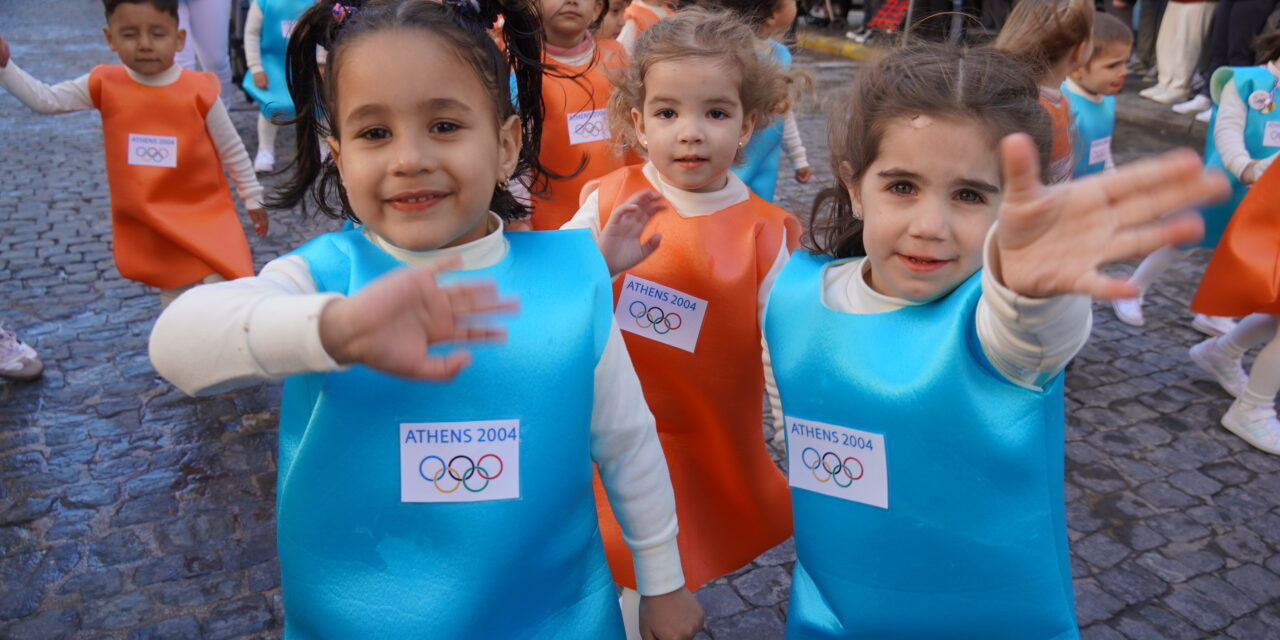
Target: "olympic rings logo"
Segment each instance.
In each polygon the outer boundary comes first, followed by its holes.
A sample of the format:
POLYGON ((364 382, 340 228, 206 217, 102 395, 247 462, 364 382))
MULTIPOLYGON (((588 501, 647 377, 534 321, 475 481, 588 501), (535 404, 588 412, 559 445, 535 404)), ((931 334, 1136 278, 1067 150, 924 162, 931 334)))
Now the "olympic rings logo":
POLYGON ((146 159, 152 162, 160 162, 168 158, 170 151, 167 149, 157 147, 139 146, 135 148, 135 155, 142 159, 146 159))
POLYGON ((421 460, 418 467, 419 474, 426 480, 432 482, 437 491, 447 494, 455 492, 461 487, 472 493, 478 493, 486 489, 491 481, 501 476, 504 470, 504 464, 501 458, 494 454, 486 454, 477 460, 465 455, 456 455, 449 460, 448 464, 437 455, 428 455, 421 460), (445 488, 450 481, 454 482, 453 487, 445 488), (492 459, 487 468, 485 464, 488 459, 492 459), (496 464, 496 471, 490 472, 496 464), (465 464, 456 464, 463 460, 465 464), (434 461, 431 465, 427 464, 434 461))
POLYGON ((586 122, 575 126, 575 134, 582 137, 598 138, 607 135, 607 125, 603 122, 595 119, 591 119, 586 122))
POLYGON ((647 307, 643 301, 635 300, 629 305, 629 313, 635 320, 638 327, 643 329, 652 328, 657 333, 661 335, 680 329, 683 323, 682 317, 677 313, 673 312, 667 313, 661 307, 655 306, 647 307))
POLYGON ((806 447, 802 452, 801 461, 813 474, 816 480, 821 483, 832 482, 844 489, 864 476, 864 467, 858 459, 851 456, 842 460, 838 454, 829 451, 820 454, 813 447, 806 447), (855 464, 857 469, 856 475, 852 470, 855 464), (846 478, 846 482, 841 482, 840 477, 846 478), (812 453, 812 462, 808 457, 812 453))

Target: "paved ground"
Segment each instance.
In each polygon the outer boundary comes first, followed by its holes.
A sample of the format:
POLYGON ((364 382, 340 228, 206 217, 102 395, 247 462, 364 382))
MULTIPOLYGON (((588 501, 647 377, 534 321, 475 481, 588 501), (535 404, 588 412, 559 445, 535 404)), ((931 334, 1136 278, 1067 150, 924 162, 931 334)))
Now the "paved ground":
MULTIPOLYGON (((186 398, 156 377, 146 357, 146 337, 159 306, 154 293, 119 277, 111 261, 107 202, 97 114, 35 117, 4 93, 0 103, 0 318, 40 350, 49 367, 42 381, 23 385, 0 384, 0 638, 267 638, 279 636, 281 613, 272 521, 278 387, 271 385, 200 400, 186 398)), ((1144 331, 1121 325, 1100 306, 1092 340, 1068 371, 1067 498, 1078 614, 1086 638, 1280 638, 1280 458, 1259 454, 1215 424, 1229 397, 1192 371, 1184 350, 1198 339, 1185 310, 1205 256, 1176 267, 1148 296, 1148 326, 1144 331)), ((21 65, 47 81, 71 78, 113 58, 99 41, 100 4, 94 0, 5 0, 0 25, 21 65)), ((700 591, 711 637, 718 640, 780 637, 793 552, 788 543, 700 591)), ((271 237, 253 244, 260 263, 335 225, 282 212, 273 218, 271 237)), ((1152 129, 1126 126, 1117 133, 1121 162, 1165 147, 1170 137, 1152 129)), ((816 184, 828 179, 823 119, 811 101, 799 121, 817 170, 816 184)), ((828 93, 855 70, 852 62, 800 54, 797 61, 828 93)), ((805 212, 816 187, 784 181, 780 203, 794 211, 805 212)), ((252 149, 254 112, 233 114, 252 149)))

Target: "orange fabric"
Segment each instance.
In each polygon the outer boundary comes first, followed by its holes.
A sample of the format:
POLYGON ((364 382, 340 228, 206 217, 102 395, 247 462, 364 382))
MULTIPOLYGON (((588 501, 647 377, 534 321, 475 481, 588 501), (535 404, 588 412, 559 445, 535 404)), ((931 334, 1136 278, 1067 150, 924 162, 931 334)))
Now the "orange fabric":
MULTIPOLYGON (((757 289, 779 255, 785 231, 788 251, 797 243, 801 229, 792 215, 752 194, 749 200, 708 216, 683 218, 669 209, 654 216, 653 231, 662 234, 662 245, 647 261, 627 272, 709 301, 694 354, 629 332, 622 333, 642 385, 646 400, 655 417, 676 497, 679 532, 678 542, 687 586, 692 591, 712 579, 738 569, 792 534, 790 495, 786 479, 771 460, 762 436, 762 397, 764 386, 757 289)), ((605 548, 616 582, 636 588, 632 558, 597 479, 596 496, 605 548)), ((653 188, 637 165, 616 171, 600 181, 599 197, 602 227, 615 205, 639 190, 653 188)), ((615 302, 626 277, 619 277, 614 286, 615 302)))
POLYGON ((213 74, 184 70, 177 82, 163 87, 144 86, 133 80, 122 65, 98 66, 90 74, 89 87, 92 100, 101 113, 113 225, 113 252, 120 275, 164 290, 196 283, 215 272, 230 280, 254 274, 250 250, 235 209, 217 150, 208 132, 205 118, 219 94, 219 83, 213 74), (130 134, 176 138, 176 167, 130 165, 130 134))
MULTIPOLYGON (((559 77, 553 74, 544 75, 542 87, 544 114, 540 161, 550 171, 568 178, 550 180, 545 195, 533 196, 533 230, 556 230, 570 220, 579 208, 579 194, 587 183, 628 164, 628 158, 616 153, 607 129, 603 139, 571 145, 569 118, 572 114, 606 109, 613 89, 607 74, 628 64, 628 57, 620 44, 615 41, 597 41, 591 63, 578 66, 556 65, 555 73, 571 77, 559 77)), ((607 127, 607 114, 602 112, 590 124, 607 127)))
POLYGON ((1191 308, 1198 313, 1218 316, 1237 317, 1253 313, 1280 314, 1280 162, 1269 168, 1249 190, 1230 220, 1213 254, 1191 304, 1191 308))
POLYGON ((624 11, 624 19, 635 22, 637 26, 637 34, 642 33, 665 17, 648 8, 641 6, 637 3, 633 2, 624 11))
POLYGON ((1050 176, 1046 176, 1048 183, 1057 183, 1069 180, 1074 163, 1074 152, 1071 137, 1072 118, 1069 104, 1065 96, 1054 96, 1042 90, 1040 94, 1040 102, 1050 117, 1052 129, 1052 145, 1050 153, 1050 176))

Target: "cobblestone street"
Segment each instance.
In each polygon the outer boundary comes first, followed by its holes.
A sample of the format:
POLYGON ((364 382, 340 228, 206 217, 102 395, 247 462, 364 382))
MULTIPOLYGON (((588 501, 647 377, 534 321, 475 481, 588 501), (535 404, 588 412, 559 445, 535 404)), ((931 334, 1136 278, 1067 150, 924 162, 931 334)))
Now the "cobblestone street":
MULTIPOLYGON (((273 518, 279 386, 272 384, 207 398, 189 399, 156 375, 147 357, 147 337, 160 306, 155 292, 120 277, 113 264, 99 116, 92 112, 49 117, 32 114, 7 92, 0 97, 0 321, 39 351, 47 366, 43 379, 27 384, 0 383, 0 639, 276 638, 283 624, 273 518)), ((1217 425, 1231 398, 1191 366, 1186 349, 1201 339, 1186 308, 1208 254, 1202 252, 1171 270, 1147 296, 1147 327, 1140 329, 1118 323, 1107 305, 1097 305, 1092 339, 1067 372, 1066 496, 1079 624, 1086 639, 1280 638, 1280 460, 1259 452, 1217 425)), ((47 83, 71 79, 116 59, 101 40, 102 6, 98 0, 2 0, 0 26, 18 64, 47 83)), ((698 592, 707 614, 707 636, 715 640, 781 639, 794 549, 789 541, 698 592)), ((822 104, 810 98, 799 109, 799 124, 816 174, 810 185, 795 184, 785 163, 778 204, 804 217, 818 187, 830 181, 822 104)), ((249 234, 258 266, 338 224, 275 211, 265 240, 249 234)), ((797 52, 797 67, 814 76, 820 94, 830 95, 856 71, 855 62, 797 52)), ((1119 163, 1168 148, 1170 138, 1130 126, 1117 131, 1119 163)), ((236 94, 232 115, 251 153, 256 149, 253 111, 236 94)))

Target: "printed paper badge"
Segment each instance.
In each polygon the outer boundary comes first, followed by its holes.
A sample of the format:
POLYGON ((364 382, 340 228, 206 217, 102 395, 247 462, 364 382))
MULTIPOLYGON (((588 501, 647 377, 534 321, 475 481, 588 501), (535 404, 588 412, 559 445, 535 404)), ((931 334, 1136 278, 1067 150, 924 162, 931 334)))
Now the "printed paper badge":
POLYGON ((405 423, 400 425, 401 479, 401 501, 425 503, 452 502, 472 502, 520 498, 520 425, 518 420, 496 420, 491 421, 427 423, 405 423))
POLYGON ((788 478, 790 486, 823 494, 832 497, 888 509, 887 472, 884 435, 786 416, 784 422, 787 432, 788 478))
POLYGON ((693 353, 695 349, 709 302, 703 299, 627 273, 615 309, 615 319, 621 330, 625 331, 693 353))
POLYGON ((1266 123, 1264 130, 1263 141, 1263 146, 1268 147, 1280 147, 1280 121, 1272 121, 1266 123))
POLYGON ((1111 150, 1111 145, 1112 137, 1108 136, 1094 141, 1090 144, 1088 164, 1093 165, 1107 162, 1112 157, 1111 150))
POLYGON ((130 134, 129 136, 128 152, 128 164, 132 165, 177 168, 177 137, 130 134))
POLYGON ((603 109, 585 111, 568 114, 567 120, 570 144, 574 145, 610 139, 610 132, 607 115, 607 110, 603 109))

